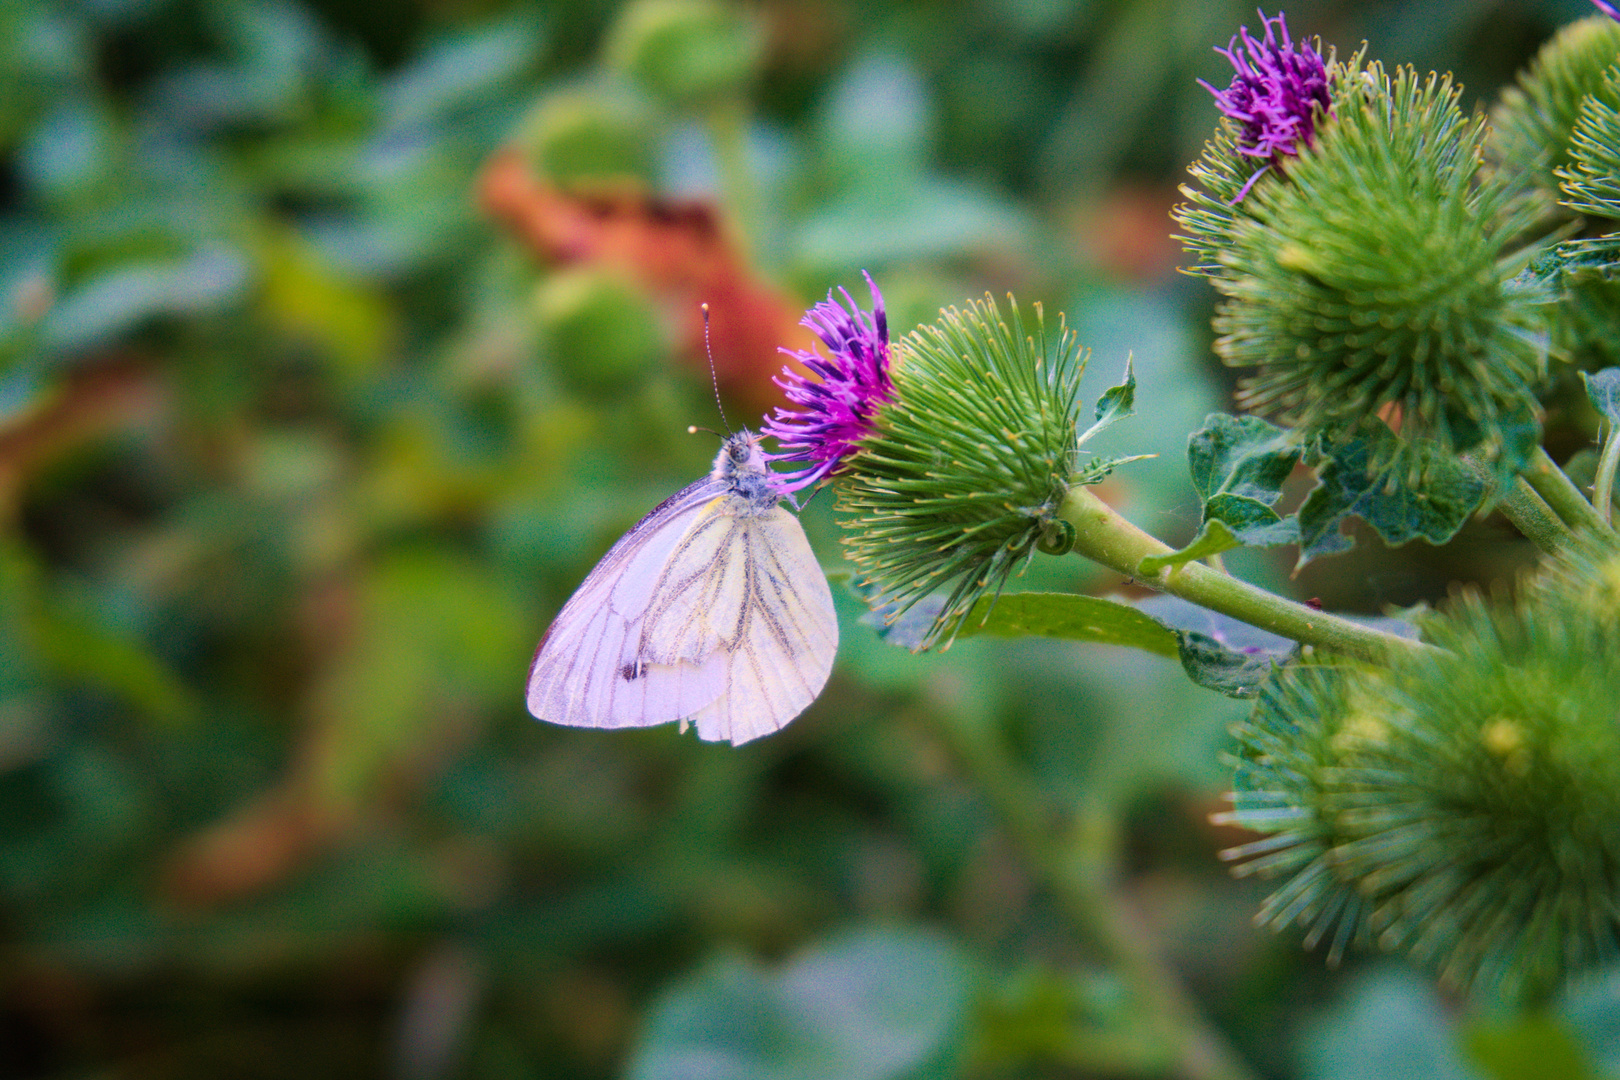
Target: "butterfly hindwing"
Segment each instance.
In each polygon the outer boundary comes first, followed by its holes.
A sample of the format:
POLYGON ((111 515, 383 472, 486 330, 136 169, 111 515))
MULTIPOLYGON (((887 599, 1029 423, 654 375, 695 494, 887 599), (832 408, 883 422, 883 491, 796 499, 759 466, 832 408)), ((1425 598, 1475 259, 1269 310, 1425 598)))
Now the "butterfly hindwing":
POLYGON ((778 730, 813 701, 828 680, 838 642, 836 617, 828 584, 796 518, 778 507, 766 515, 745 522, 747 602, 739 612, 729 647, 715 652, 708 664, 724 663, 724 691, 690 718, 702 739, 728 739, 735 745, 778 730))

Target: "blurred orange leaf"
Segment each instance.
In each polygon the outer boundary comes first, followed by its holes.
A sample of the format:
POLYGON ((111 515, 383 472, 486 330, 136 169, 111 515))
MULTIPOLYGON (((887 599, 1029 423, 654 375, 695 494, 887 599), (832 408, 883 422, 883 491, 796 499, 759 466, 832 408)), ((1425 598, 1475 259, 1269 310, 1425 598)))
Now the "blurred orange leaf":
POLYGON ((726 235, 717 210, 705 201, 663 199, 635 190, 568 193, 532 173, 518 150, 506 149, 487 162, 478 187, 483 208, 545 261, 562 264, 595 263, 621 271, 680 313, 685 354, 700 361, 705 352, 701 303, 710 304, 711 339, 716 377, 722 388, 760 409, 781 401, 771 378, 785 364, 779 348, 809 348, 813 338, 798 324, 804 308, 754 275, 726 235))

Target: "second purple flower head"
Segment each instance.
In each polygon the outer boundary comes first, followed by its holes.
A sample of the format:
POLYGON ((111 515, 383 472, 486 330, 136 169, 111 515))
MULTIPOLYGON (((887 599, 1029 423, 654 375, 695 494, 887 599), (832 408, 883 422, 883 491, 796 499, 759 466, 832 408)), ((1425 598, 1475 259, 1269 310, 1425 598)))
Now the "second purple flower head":
POLYGON ((1282 157, 1296 155, 1314 139, 1317 111, 1327 112, 1331 106, 1326 61, 1318 50, 1306 42, 1291 42, 1283 13, 1268 18, 1261 12, 1264 38, 1256 41, 1244 26, 1225 49, 1215 49, 1230 61, 1237 72, 1226 90, 1220 91, 1201 79, 1200 83, 1214 95, 1219 109, 1241 125, 1239 152, 1275 163, 1282 157))

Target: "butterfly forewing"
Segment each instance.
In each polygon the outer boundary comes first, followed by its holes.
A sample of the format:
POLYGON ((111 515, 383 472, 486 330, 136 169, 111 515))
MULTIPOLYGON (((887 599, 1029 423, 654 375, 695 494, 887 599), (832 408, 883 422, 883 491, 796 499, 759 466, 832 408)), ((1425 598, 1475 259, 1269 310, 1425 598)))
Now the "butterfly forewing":
POLYGON ((678 686, 666 700, 647 703, 645 692, 624 694, 622 674, 627 663, 634 664, 641 641, 639 627, 670 555, 705 508, 727 490, 723 482, 710 478, 694 483, 658 506, 614 545, 562 609, 538 647, 527 681, 527 706, 532 715, 548 721, 572 726, 619 727, 659 723, 679 719, 712 700, 713 696, 695 683, 678 686))

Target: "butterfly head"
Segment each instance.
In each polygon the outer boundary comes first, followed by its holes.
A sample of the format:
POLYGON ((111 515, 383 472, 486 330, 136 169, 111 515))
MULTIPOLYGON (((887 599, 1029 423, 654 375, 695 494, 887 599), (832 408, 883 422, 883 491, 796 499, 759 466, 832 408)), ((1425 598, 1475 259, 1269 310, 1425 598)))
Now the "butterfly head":
POLYGON ((748 430, 742 430, 728 436, 714 462, 712 477, 727 484, 732 494, 744 498, 756 512, 763 512, 787 496, 778 477, 770 471, 758 435, 748 430))

